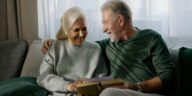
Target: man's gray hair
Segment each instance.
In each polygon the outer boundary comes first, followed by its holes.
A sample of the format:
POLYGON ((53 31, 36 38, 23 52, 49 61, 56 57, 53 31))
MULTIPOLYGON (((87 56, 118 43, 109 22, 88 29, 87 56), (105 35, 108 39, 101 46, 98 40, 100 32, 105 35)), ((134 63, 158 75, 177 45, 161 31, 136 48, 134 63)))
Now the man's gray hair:
POLYGON ((109 9, 110 9, 115 13, 117 13, 123 15, 123 16, 125 20, 126 21, 130 21, 132 18, 132 13, 128 5, 124 2, 120 0, 109 0, 107 1, 102 5, 101 10, 102 11, 109 9))

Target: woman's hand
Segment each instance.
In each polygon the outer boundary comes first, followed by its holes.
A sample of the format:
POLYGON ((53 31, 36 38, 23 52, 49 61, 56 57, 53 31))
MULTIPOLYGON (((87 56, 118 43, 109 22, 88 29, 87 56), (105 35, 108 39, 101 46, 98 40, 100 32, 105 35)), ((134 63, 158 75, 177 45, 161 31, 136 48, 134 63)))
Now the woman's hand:
POLYGON ((67 86, 67 90, 71 92, 77 92, 77 88, 78 84, 84 83, 86 79, 79 79, 81 80, 77 80, 72 83, 68 84, 67 86))
POLYGON ((71 83, 67 85, 67 90, 71 92, 76 92, 77 91, 77 87, 76 83, 71 83))

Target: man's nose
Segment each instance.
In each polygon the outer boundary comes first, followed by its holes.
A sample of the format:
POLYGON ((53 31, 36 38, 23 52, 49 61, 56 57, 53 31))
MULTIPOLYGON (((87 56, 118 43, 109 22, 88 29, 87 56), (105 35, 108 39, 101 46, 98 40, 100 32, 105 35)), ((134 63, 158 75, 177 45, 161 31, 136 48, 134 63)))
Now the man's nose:
POLYGON ((103 27, 103 31, 104 33, 107 32, 107 28, 105 27, 103 27))

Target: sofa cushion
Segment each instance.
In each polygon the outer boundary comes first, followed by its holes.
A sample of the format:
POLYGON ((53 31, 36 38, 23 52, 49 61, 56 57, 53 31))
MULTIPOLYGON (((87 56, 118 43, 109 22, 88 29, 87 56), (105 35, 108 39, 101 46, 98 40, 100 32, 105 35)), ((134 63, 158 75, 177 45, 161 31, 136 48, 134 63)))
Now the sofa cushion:
POLYGON ((182 47, 181 49, 180 47, 179 56, 179 68, 180 74, 178 74, 180 77, 180 87, 181 93, 180 91, 180 96, 187 96, 185 95, 192 93, 190 92, 191 90, 192 82, 191 84, 192 78, 192 48, 182 47))
POLYGON ((21 73, 21 77, 26 76, 32 76, 37 77, 39 75, 39 71, 40 65, 42 61, 44 56, 43 55, 40 51, 40 49, 42 46, 41 41, 37 40, 35 40, 35 42, 34 40, 30 46, 26 59, 24 63, 23 68, 21 73))
POLYGON ((174 66, 173 77, 170 83, 169 85, 168 83, 168 88, 169 88, 171 89, 167 89, 169 93, 167 93, 168 95, 166 96, 179 96, 179 86, 180 88, 179 84, 181 84, 179 82, 180 78, 178 74, 179 74, 180 70, 179 72, 179 66, 178 68, 179 62, 178 64, 179 52, 180 48, 176 49, 169 49, 171 62, 175 65, 172 66, 174 66))
POLYGON ((47 91, 41 87, 37 85, 36 80, 36 78, 34 77, 22 77, 20 78, 16 78, 0 82, 0 96, 46 96, 48 95, 48 91, 47 91))
POLYGON ((0 41, 0 81, 9 79, 11 78, 20 76, 21 69, 25 59, 27 50, 27 43, 25 41, 21 40, 17 40, 11 41, 13 40, 8 40, 6 41, 0 41))

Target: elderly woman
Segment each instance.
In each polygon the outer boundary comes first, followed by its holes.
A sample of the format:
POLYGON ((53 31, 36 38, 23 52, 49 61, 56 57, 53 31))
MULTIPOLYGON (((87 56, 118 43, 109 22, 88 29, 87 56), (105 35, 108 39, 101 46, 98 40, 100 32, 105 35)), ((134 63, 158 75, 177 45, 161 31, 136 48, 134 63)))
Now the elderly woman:
POLYGON ((72 7, 66 11, 62 17, 61 22, 61 27, 58 33, 57 34, 57 40, 53 42, 40 67, 40 75, 37 80, 37 83, 44 88, 48 90, 52 93, 53 96, 66 96, 70 95, 71 96, 75 95, 75 93, 77 89, 77 84, 81 83, 83 80, 80 78, 90 78, 94 77, 101 76, 106 73, 106 67, 101 57, 102 56, 100 51, 101 51, 100 47, 96 43, 92 43, 85 41, 85 39, 87 35, 87 28, 85 22, 85 18, 83 14, 80 9, 76 7, 72 7))

